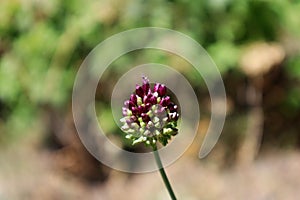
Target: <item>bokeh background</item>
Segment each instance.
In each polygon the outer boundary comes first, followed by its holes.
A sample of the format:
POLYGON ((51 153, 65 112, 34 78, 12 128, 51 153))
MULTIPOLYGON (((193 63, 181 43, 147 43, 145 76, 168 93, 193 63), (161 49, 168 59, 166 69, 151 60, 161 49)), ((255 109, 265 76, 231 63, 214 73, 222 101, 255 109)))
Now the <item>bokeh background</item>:
POLYGON ((130 174, 119 172, 104 166, 93 158, 82 145, 77 136, 72 117, 71 100, 73 82, 79 66, 90 51, 102 41, 112 35, 128 29, 147 26, 170 28, 188 35, 201 44, 208 52, 219 68, 223 78, 227 94, 227 117, 221 138, 209 156, 202 160, 198 160, 198 152, 210 120, 210 99, 205 85, 185 61, 173 55, 153 50, 136 51, 122 57, 115 61, 99 82, 106 89, 98 89, 96 96, 96 103, 97 114, 110 138, 130 151, 143 151, 142 147, 132 147, 126 140, 122 139, 122 133, 111 119, 110 94, 117 79, 132 66, 149 62, 155 62, 172 66, 183 74, 191 83, 198 95, 201 111, 201 117, 197 138, 182 158, 166 169, 178 198, 188 200, 209 199, 298 199, 300 184, 300 30, 300 1, 264 0, 212 0, 208 1, 176 0, 102 0, 98 1, 88 0, 0 0, 0 200, 29 200, 42 199, 46 200, 101 199, 107 200, 124 199, 169 199, 159 173, 139 174, 130 174))

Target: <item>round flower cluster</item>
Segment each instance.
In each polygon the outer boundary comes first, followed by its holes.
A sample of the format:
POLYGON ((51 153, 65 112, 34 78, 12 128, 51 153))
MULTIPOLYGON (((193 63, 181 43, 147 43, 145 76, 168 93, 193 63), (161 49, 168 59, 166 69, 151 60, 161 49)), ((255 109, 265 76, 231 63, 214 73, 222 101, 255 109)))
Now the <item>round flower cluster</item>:
POLYGON ((142 86, 138 85, 136 87, 135 93, 130 95, 130 99, 124 102, 124 106, 122 109, 123 113, 123 117, 120 121, 124 124, 121 128, 126 134, 126 138, 133 141, 133 145, 139 143, 144 143, 147 145, 155 145, 158 141, 165 146, 170 138, 178 133, 177 125, 177 121, 179 117, 178 106, 171 101, 170 97, 166 95, 167 89, 165 85, 158 83, 154 84, 153 88, 150 87, 149 80, 145 77, 143 77, 143 82, 142 86))

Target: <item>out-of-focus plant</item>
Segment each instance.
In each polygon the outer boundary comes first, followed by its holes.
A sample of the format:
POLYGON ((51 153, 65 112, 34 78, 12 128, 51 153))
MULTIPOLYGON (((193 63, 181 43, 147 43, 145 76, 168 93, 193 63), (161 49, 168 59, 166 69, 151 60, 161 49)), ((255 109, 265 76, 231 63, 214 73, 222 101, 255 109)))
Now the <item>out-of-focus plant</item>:
MULTIPOLYGON (((289 46, 293 46, 291 52, 299 51, 299 39, 300 31, 299 27, 300 21, 300 3, 296 1, 285 1, 277 0, 273 1, 231 0, 206 1, 178 0, 164 0, 144 1, 122 0, 102 1, 85 0, 49 1, 43 0, 39 1, 31 0, 26 1, 18 0, 5 0, 0 2, 0 127, 1 133, 24 133, 28 125, 34 125, 45 105, 54 108, 65 108, 70 102, 73 80, 79 65, 91 49, 106 38, 116 33, 132 28, 147 26, 155 26, 174 29, 182 32, 192 37, 206 48, 224 75, 231 70, 238 70, 238 62, 241 51, 246 44, 258 41, 276 41, 285 44, 286 40, 289 46)), ((179 58, 162 53, 147 53, 142 57, 128 55, 112 65, 112 73, 121 74, 125 71, 124 66, 131 66, 146 61, 176 64, 179 58)), ((295 55, 290 62, 289 48, 287 52, 287 70, 290 77, 300 77, 299 73, 289 73, 297 70, 298 62, 295 55)), ((179 70, 190 79, 192 83, 198 83, 199 77, 195 77, 192 68, 187 65, 179 65, 174 67, 179 70)), ((296 105, 297 94, 292 88, 286 104, 296 105)))

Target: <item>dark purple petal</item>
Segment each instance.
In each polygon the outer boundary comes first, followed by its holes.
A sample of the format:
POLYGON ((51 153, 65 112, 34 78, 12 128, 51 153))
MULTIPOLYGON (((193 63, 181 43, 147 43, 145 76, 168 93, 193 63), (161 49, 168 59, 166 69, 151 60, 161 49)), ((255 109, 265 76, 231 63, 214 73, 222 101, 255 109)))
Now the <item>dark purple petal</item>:
POLYGON ((143 113, 147 112, 146 107, 144 106, 138 106, 138 109, 140 114, 143 113))
POLYGON ((160 103, 160 105, 162 105, 164 107, 168 106, 170 103, 170 98, 171 97, 167 96, 163 98, 162 99, 160 103))
POLYGON ((141 97, 145 96, 144 95, 144 91, 142 87, 138 85, 136 87, 136 94, 141 97))
POLYGON ((145 104, 146 112, 148 112, 149 111, 152 105, 151 103, 147 103, 145 104))
POLYGON ((133 114, 134 115, 138 115, 139 113, 139 111, 137 107, 132 107, 131 110, 133 114))
POLYGON ((137 104, 137 98, 135 94, 131 94, 130 98, 130 102, 131 101, 135 104, 137 104))
POLYGON ((144 102, 145 103, 149 103, 153 105, 157 103, 157 98, 150 93, 150 95, 149 93, 146 97, 145 95, 144 102))
POLYGON ((164 96, 166 93, 166 86, 164 85, 160 85, 160 88, 159 86, 157 93, 158 91, 159 96, 164 96))
POLYGON ((150 117, 145 113, 142 113, 141 116, 143 121, 146 123, 149 121, 150 121, 150 117))
POLYGON ((131 107, 135 107, 135 104, 131 101, 129 101, 129 105, 128 108, 131 109, 133 108, 131 107))
POLYGON ((176 105, 174 105, 170 107, 169 106, 170 112, 177 112, 178 110, 178 106, 176 105))
POLYGON ((153 92, 157 92, 159 88, 160 84, 159 83, 155 83, 153 90, 153 92))
POLYGON ((142 88, 144 92, 144 94, 148 94, 150 89, 150 85, 147 81, 147 83, 144 83, 142 86, 142 88))
POLYGON ((155 105, 157 102, 157 98, 156 97, 152 95, 152 96, 149 100, 149 102, 153 105, 155 105))
POLYGON ((167 105, 169 106, 167 106, 171 113, 172 112, 177 112, 178 108, 178 106, 172 102, 167 105))

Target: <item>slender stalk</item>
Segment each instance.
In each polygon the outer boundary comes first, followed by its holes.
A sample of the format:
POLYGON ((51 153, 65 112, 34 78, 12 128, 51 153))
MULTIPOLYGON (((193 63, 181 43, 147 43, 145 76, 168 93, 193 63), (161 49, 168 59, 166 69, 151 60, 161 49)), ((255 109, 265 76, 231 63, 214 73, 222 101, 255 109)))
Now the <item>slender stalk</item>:
POLYGON ((159 169, 161 176, 167 189, 172 200, 176 200, 176 197, 170 183, 163 167, 162 164, 159 154, 157 150, 157 148, 156 144, 151 147, 153 147, 153 151, 157 165, 159 169))

